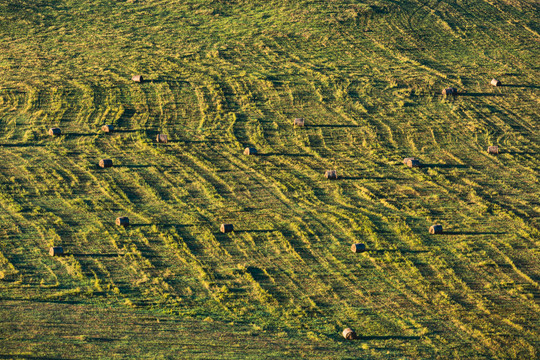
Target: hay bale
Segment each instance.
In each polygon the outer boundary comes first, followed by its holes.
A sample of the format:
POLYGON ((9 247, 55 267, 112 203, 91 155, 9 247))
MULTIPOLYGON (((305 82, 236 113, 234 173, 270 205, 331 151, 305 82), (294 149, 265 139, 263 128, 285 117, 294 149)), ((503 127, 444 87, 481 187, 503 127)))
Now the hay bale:
POLYGON ((306 124, 305 123, 303 118, 295 118, 294 121, 294 126, 298 126, 302 127, 306 124))
POLYGON ((61 256, 64 254, 63 247, 59 246, 54 246, 49 249, 49 255, 52 256, 61 256))
POLYGON ((407 166, 413 168, 420 168, 422 165, 419 160, 412 158, 411 158, 407 160, 407 166))
POLYGON ((358 338, 358 337, 355 331, 349 328, 347 328, 343 330, 342 334, 345 339, 350 340, 354 340, 358 338))
POLYGON ((500 86, 502 85, 501 82, 493 78, 494 79, 492 79, 490 84, 493 86, 500 86))
POLYGON ((57 136, 61 135, 61 129, 59 128, 50 128, 48 133, 49 133, 50 136, 57 136))
POLYGON ((101 129, 103 132, 112 133, 114 130, 114 126, 112 125, 103 125, 101 128, 101 129))
POLYGON ((249 148, 245 148, 244 153, 244 155, 255 155, 257 154, 257 150, 254 148, 247 147, 249 148))
POLYGON ((113 161, 110 159, 103 159, 99 161, 99 166, 102 168, 108 168, 113 166, 113 161))
POLYGON ((221 224, 220 230, 222 233, 226 233, 234 231, 234 229, 233 224, 221 224))
POLYGON ((442 92, 443 95, 453 95, 453 96, 457 95, 457 89, 455 88, 445 88, 447 89, 443 89, 442 92))
POLYGON ((336 179, 338 178, 336 170, 327 170, 325 173, 325 177, 328 179, 336 179))
POLYGON ((432 234, 442 234, 443 232, 443 230, 442 225, 438 224, 434 225, 432 225, 429 229, 429 233, 432 234))
POLYGON ((408 157, 403 159, 403 164, 407 165, 408 161, 411 160, 417 160, 413 157, 408 157))
POLYGON ((357 244, 352 244, 351 249, 352 252, 357 253, 363 252, 366 251, 366 245, 364 244, 359 243, 357 244))
POLYGON ((164 134, 159 134, 158 136, 157 134, 156 141, 159 143, 167 143, 168 141, 168 136, 164 134))
POLYGON ((132 77, 132 81, 141 83, 145 80, 143 80, 143 76, 141 75, 136 75, 132 77))
POLYGON ((495 154, 495 155, 499 154, 499 150, 498 146, 489 146, 487 150, 488 154, 495 154))
POLYGON ((118 217, 116 220, 116 225, 121 226, 125 226, 123 227, 129 226, 129 218, 127 217, 118 217))

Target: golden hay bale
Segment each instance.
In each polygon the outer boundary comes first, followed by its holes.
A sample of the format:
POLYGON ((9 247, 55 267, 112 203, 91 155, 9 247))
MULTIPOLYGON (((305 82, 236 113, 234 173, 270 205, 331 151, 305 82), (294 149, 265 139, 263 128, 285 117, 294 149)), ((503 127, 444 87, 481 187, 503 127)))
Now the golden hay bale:
POLYGON ((366 251, 366 245, 364 244, 359 243, 357 244, 352 244, 351 249, 352 252, 357 253, 363 252, 366 251))
POLYGON ((499 150, 498 146, 489 146, 487 150, 488 154, 495 154, 495 155, 499 154, 499 150))
POLYGON ((244 151, 244 155, 255 155, 257 154, 257 150, 254 148, 247 147, 244 151))
POLYGON ((222 233, 226 233, 234 231, 234 229, 233 224, 221 224, 220 230, 222 233))
POLYGON ((50 136, 57 136, 61 135, 61 129, 59 128, 50 128, 48 133, 49 133, 50 136))
POLYGON ((338 178, 336 170, 327 170, 325 173, 325 177, 328 179, 336 179, 338 178))
POLYGON ((443 233, 443 229, 442 225, 438 224, 434 225, 432 225, 429 229, 429 233, 432 234, 441 234, 443 233))
POLYGON ((455 88, 445 88, 447 89, 443 89, 442 92, 443 95, 455 95, 453 96, 457 95, 457 89, 455 88))
POLYGON ((495 79, 492 79, 490 84, 493 86, 500 86, 502 85, 501 82, 495 79))
POLYGON ((114 131, 114 126, 112 125, 103 125, 101 128, 102 131, 105 132, 110 133, 114 131))
POLYGON ((60 246, 54 246, 56 247, 51 247, 49 250, 49 255, 52 256, 62 256, 64 253, 63 248, 60 246))
POLYGON ((417 160, 413 157, 408 157, 403 159, 403 164, 407 165, 408 161, 411 160, 417 160))
POLYGON ((158 136, 157 134, 156 141, 159 143, 167 143, 168 141, 168 136, 164 134, 159 134, 158 136))
POLYGON ((343 330, 342 334, 345 339, 350 340, 354 340, 358 338, 358 337, 355 331, 349 328, 347 328, 343 330))
POLYGON ((408 167, 415 168, 420 168, 422 166, 419 160, 412 158, 410 159, 408 159, 406 164, 407 164, 408 167))
POLYGON ((123 227, 129 226, 129 218, 127 217, 118 217, 116 220, 116 225, 121 226, 125 226, 123 227))
POLYGON ((103 159, 99 161, 99 166, 102 168, 108 168, 113 166, 113 161, 110 159, 103 159))
POLYGON ((302 127, 306 124, 305 123, 303 118, 295 118, 294 121, 294 126, 298 126, 302 127))
POLYGON ((132 81, 141 83, 145 80, 143 80, 143 76, 141 75, 136 75, 132 77, 132 81))

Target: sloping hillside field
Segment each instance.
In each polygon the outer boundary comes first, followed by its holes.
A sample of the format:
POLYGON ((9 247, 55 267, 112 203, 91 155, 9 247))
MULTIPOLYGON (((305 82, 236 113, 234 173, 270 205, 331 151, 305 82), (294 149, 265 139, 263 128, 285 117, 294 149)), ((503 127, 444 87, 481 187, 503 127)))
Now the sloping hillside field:
POLYGON ((0 358, 29 359, 161 358, 474 359, 531 359, 540 357, 540 130, 540 4, 534 0, 340 0, 328 1, 310 0, 0 0, 0 287, 0 358), (410 168, 402 162, 405 157, 416 157, 423 166, 410 168), (346 327, 356 331, 357 340, 346 340, 341 333, 346 327), (52 246, 62 246, 65 256, 48 255, 52 246), (443 234, 430 235, 429 227, 442 224, 443 234), (117 217, 129 217, 129 227, 115 225, 117 217), (222 223, 234 225, 234 232, 220 233, 222 223), (351 244, 365 244, 366 251, 353 253, 351 244), (457 96, 440 94, 449 86, 457 89, 457 96), (98 167, 101 159, 112 159, 113 167, 98 167), (325 179, 326 170, 336 170, 338 179, 325 179), (246 147, 256 148, 257 155, 243 155, 246 147), (157 143, 157 134, 167 135, 168 143, 157 143), (488 154, 487 146, 498 146, 499 154, 488 154), (53 127, 61 128, 61 136, 48 135, 53 127), (113 133, 100 130, 106 123, 115 127, 113 133), (304 118, 304 126, 294 126, 294 118, 304 118), (133 75, 143 75, 143 82, 132 81, 133 75), (494 77, 502 86, 489 85, 494 77))

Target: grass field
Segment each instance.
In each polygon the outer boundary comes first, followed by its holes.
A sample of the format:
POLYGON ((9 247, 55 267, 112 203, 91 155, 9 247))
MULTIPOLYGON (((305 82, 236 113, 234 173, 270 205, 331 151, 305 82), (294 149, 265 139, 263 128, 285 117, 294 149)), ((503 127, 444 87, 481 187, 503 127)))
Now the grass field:
POLYGON ((536 0, 367 0, 271 0, 267 1, 167 0, 0 0, 0 154, 4 160, 0 165, 0 359, 160 358, 499 359, 531 359, 540 357, 540 133, 540 6, 536 0), (407 168, 401 161, 412 155, 426 165, 418 169, 407 168), (340 334, 346 326, 356 330, 360 339, 347 342, 340 334), (352 243, 365 243, 369 251, 357 255, 349 251, 352 243), (63 245, 66 257, 49 257, 48 248, 63 245), (114 224, 118 216, 129 216, 131 225, 125 229, 114 224), (445 234, 429 235, 429 225, 442 223, 445 234), (105 157, 114 160, 114 168, 100 169, 96 164, 105 157), (457 87, 460 96, 443 97, 442 88, 457 87), (236 231, 222 235, 219 225, 233 222, 236 231), (339 180, 325 180, 324 171, 336 168, 339 180), (102 124, 113 124, 117 131, 109 135, 100 131, 102 124), (259 156, 242 155, 246 146, 257 147, 259 156), (489 145, 499 145, 501 155, 486 154, 489 145), (48 128, 61 127, 61 137, 48 136, 48 128), (168 144, 155 143, 160 132, 169 136, 168 144), (295 117, 304 117, 306 127, 293 127, 295 117), (503 87, 489 86, 492 77, 501 80, 503 87), (130 79, 140 73, 146 81, 137 84, 130 79))

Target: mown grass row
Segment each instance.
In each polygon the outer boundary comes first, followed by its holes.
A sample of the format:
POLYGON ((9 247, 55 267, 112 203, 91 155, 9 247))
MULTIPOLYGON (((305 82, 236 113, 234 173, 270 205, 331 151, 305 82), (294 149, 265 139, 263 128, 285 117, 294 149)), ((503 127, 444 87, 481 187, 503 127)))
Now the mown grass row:
POLYGON ((120 4, 112 10, 106 2, 91 6, 66 2, 67 13, 58 8, 30 9, 35 38, 6 43, 1 96, 2 152, 10 164, 2 167, 2 251, 3 297, 18 299, 106 302, 224 321, 254 323, 259 329, 307 336, 317 343, 335 342, 343 327, 356 327, 366 340, 350 346, 364 356, 385 357, 385 349, 406 356, 534 356, 538 288, 537 155, 537 91, 532 57, 511 34, 534 40, 534 35, 511 22, 519 15, 511 9, 503 19, 497 6, 477 5, 465 11, 460 4, 425 4, 411 1, 398 6, 374 1, 369 8, 330 4, 325 8, 287 4, 281 16, 271 11, 271 3, 261 11, 241 3, 246 15, 256 13, 269 24, 259 32, 230 5, 187 3, 120 4), (428 167, 414 171, 401 165, 403 156, 419 156, 428 167), (468 92, 455 99, 444 99, 437 94, 448 84, 468 92), (63 245, 70 255, 57 260, 46 257, 47 246, 63 245), (440 221, 449 233, 439 237, 428 236, 427 227, 440 221), (114 226, 115 217, 128 214, 134 226, 124 230, 114 226), (371 251, 357 256, 348 250, 352 242, 365 242, 371 251), (217 232, 220 222, 234 222, 237 232, 226 235, 217 232), (493 75, 516 87, 490 88, 487 83, 493 75), (142 84, 128 83, 131 73, 147 73, 150 80, 142 84), (497 158, 485 154, 486 145, 498 144, 505 151, 497 158), (323 179, 324 170, 336 168, 341 179, 333 183, 323 179), (506 51, 479 55, 479 50, 503 42, 506 51), (116 167, 102 171, 96 165, 100 158, 113 158, 116 167), (119 131, 109 136, 98 131, 102 123, 114 123, 119 131), (163 146, 153 143, 156 133, 167 133, 173 142, 163 146), (64 135, 53 140, 45 132, 53 125, 61 125, 64 135), (245 158, 241 150, 251 144, 263 155, 245 158), (487 27, 482 20, 496 15, 503 27, 487 27), (292 128, 293 117, 306 117, 307 128, 292 128), (90 25, 85 21, 89 8, 102 16, 90 25), (84 49, 77 46, 86 35, 97 46, 84 49), (103 31, 106 22, 114 24, 108 33, 103 31), (65 22, 64 30, 50 25, 65 22), (435 24, 442 30, 427 32, 435 24))

